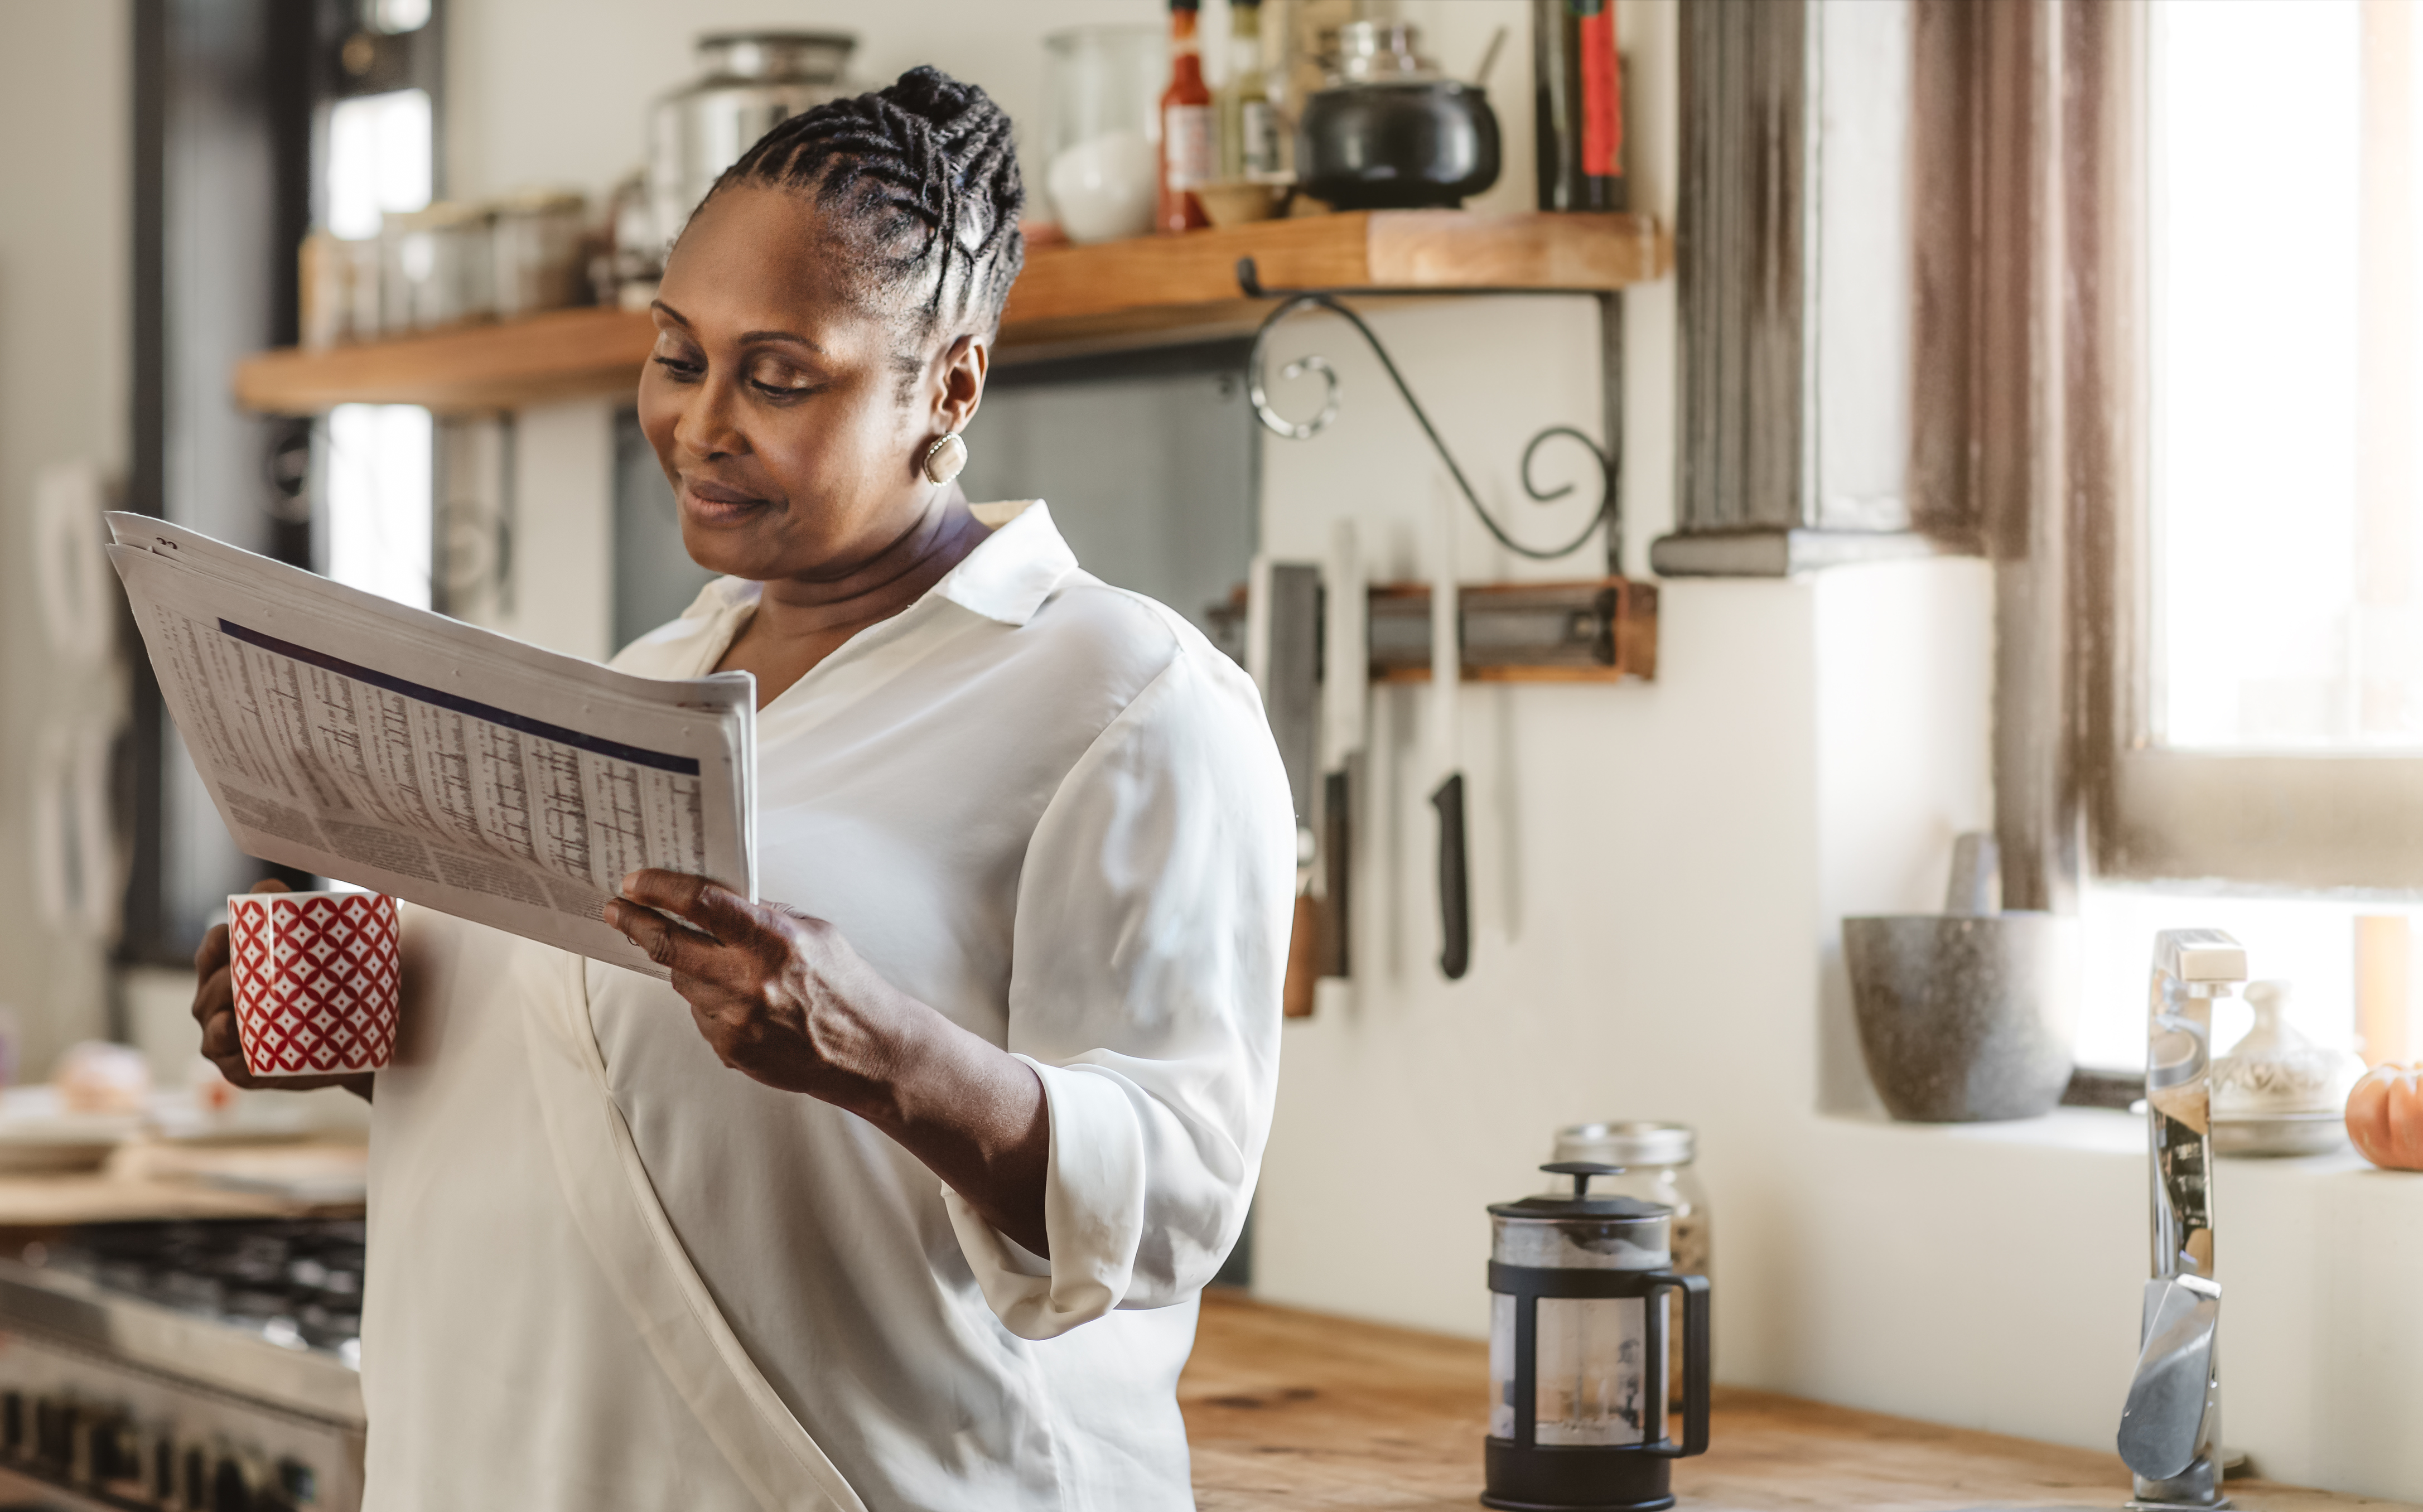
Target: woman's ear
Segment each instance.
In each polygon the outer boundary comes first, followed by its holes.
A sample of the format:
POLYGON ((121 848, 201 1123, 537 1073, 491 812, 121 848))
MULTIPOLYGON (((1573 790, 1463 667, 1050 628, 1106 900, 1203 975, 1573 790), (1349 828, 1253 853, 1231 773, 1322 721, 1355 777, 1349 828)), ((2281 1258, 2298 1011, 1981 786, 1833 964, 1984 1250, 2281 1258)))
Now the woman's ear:
POLYGON ((989 338, 972 333, 958 336, 939 357, 941 371, 935 423, 942 433, 961 433, 978 409, 989 369, 990 352, 989 338))

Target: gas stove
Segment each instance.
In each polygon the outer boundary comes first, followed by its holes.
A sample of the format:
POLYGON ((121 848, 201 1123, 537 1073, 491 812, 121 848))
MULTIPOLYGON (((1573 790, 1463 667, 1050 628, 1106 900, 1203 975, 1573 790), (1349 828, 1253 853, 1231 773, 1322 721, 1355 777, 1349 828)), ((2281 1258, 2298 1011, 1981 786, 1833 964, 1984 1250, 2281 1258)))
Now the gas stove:
POLYGON ((41 1484, 51 1505, 165 1512, 355 1512, 360 1503, 364 1426, 358 1372, 363 1228, 359 1221, 299 1220, 94 1224, 0 1261, 0 1470, 41 1484))

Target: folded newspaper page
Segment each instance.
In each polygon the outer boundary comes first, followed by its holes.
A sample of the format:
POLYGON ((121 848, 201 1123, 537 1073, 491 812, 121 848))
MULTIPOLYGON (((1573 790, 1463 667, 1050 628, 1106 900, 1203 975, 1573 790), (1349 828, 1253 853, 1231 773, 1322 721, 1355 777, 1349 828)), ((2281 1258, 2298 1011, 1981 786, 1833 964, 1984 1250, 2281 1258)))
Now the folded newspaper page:
POLYGON ((657 976, 666 974, 601 918, 625 874, 645 866, 707 875, 754 899, 754 679, 743 672, 666 681, 623 673, 364 592, 147 516, 112 512, 110 559, 123 581, 170 715, 228 828, 246 852, 657 976))

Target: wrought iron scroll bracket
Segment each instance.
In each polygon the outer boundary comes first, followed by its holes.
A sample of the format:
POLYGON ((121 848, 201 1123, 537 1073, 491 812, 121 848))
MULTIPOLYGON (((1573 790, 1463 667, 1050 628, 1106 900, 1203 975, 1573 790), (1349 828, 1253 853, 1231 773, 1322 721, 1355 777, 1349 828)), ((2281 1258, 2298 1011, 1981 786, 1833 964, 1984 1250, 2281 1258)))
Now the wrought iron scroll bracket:
POLYGON ((1247 398, 1260 424, 1276 435, 1300 442, 1319 434, 1334 421, 1340 409, 1340 385, 1335 367, 1315 354, 1289 361, 1278 373, 1284 383, 1317 374, 1324 385, 1322 406, 1309 420, 1290 420, 1271 403, 1265 378, 1266 346, 1276 325, 1302 309, 1322 308, 1344 320, 1371 350, 1469 507, 1497 543, 1522 557, 1543 560, 1561 559, 1581 549, 1606 522, 1610 561, 1621 560, 1620 436, 1612 434, 1607 447, 1572 425, 1548 426, 1533 435, 1524 449, 1518 475, 1525 493, 1535 503, 1553 503, 1574 493, 1573 483, 1544 490, 1533 481, 1533 462, 1542 446, 1560 436, 1577 443, 1591 454, 1600 471, 1601 503, 1578 534, 1560 546, 1540 549, 1516 541, 1484 505, 1379 337, 1342 298, 1356 294, 1470 294, 1486 290, 1268 289, 1261 284, 1253 258, 1243 258, 1235 268, 1240 289, 1248 298, 1275 298, 1281 301, 1259 325, 1246 361, 1247 398))

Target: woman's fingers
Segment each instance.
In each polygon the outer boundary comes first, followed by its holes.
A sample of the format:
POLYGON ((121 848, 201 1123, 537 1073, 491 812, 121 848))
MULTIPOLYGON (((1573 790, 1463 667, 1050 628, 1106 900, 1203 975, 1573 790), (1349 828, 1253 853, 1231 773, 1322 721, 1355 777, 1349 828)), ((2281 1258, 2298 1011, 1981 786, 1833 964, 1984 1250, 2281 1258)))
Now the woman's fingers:
MULTIPOLYGON (((214 974, 229 967, 230 963, 230 927, 223 923, 210 926, 194 959, 197 975, 206 985, 214 974)), ((257 882, 248 891, 255 893, 273 893, 290 890, 285 883, 273 877, 257 882)), ((201 1016, 200 1000, 198 995, 196 1009, 197 1017, 201 1016)))
MULTIPOLYGON (((229 925, 219 923, 207 930, 195 962, 198 982, 191 1012, 201 1030, 201 1053, 215 1063, 231 1083, 243 1087, 254 1085, 244 1060, 235 1013, 229 925)), ((277 893, 291 890, 283 881, 272 878, 260 880, 248 890, 254 893, 277 893)))
POLYGON ((610 900, 607 906, 607 921, 673 975, 721 983, 736 973, 738 952, 731 946, 686 927, 625 899, 610 900))
MULTIPOLYGON (((768 1084, 806 1093, 839 1075, 815 1025, 820 1003, 832 1003, 839 977, 849 977, 857 960, 829 923, 778 905, 754 905, 704 876, 643 870, 625 878, 622 897, 607 904, 606 920, 668 970, 700 1031, 724 1063, 768 1084)), ((847 1042, 854 1032, 852 1013, 841 1006, 839 1034, 847 1042)))
POLYGON ((230 1009, 214 1016, 202 1024, 201 1051, 206 1058, 222 1064, 223 1071, 230 1058, 240 1068, 243 1063, 242 1048, 235 1014, 230 1009))
POLYGON ((223 965, 199 982, 191 1011, 196 1022, 206 1024, 216 1015, 232 1012, 233 997, 230 971, 223 965))
POLYGON ((762 932, 762 925, 753 907, 731 890, 705 876, 644 868, 627 874, 623 881, 621 895, 654 909, 681 919, 721 942, 735 943, 762 932))
POLYGON ((230 959, 229 926, 225 924, 214 925, 207 931, 195 958, 195 969, 198 979, 205 981, 228 967, 230 959))
POLYGON ((623 897, 609 902, 606 921, 677 977, 695 979, 698 984, 743 993, 762 984, 769 948, 780 954, 785 943, 769 932, 760 910, 712 880, 695 875, 651 869, 631 873, 624 881, 623 897))

